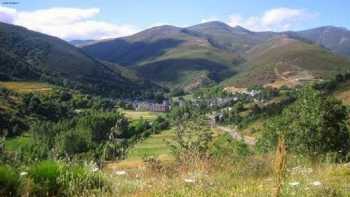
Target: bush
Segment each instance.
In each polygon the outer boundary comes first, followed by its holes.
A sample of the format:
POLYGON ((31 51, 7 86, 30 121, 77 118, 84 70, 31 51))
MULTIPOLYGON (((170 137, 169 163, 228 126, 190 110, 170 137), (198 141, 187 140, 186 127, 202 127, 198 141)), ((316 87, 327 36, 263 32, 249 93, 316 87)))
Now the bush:
POLYGON ((8 166, 2 165, 0 165, 0 196, 17 196, 18 194, 18 188, 20 184, 20 181, 19 176, 16 171, 12 168, 8 166))
POLYGON ((96 142, 100 142, 108 139, 110 132, 111 134, 111 129, 115 126, 118 120, 119 119, 123 116, 119 113, 111 113, 113 112, 106 113, 102 113, 96 112, 83 117, 84 118, 80 118, 77 124, 79 128, 91 130, 92 140, 96 142))
POLYGON ((199 122, 187 122, 176 125, 178 126, 178 127, 176 131, 176 136, 174 141, 171 145, 172 150, 177 157, 181 157, 181 155, 191 153, 198 154, 199 156, 203 156, 207 154, 208 152, 209 145, 212 141, 212 133, 210 129, 208 127, 204 126, 206 124, 199 122))
POLYGON ((62 188, 58 181, 58 179, 60 175, 61 170, 61 166, 56 162, 52 161, 43 161, 37 164, 36 164, 30 168, 29 173, 29 174, 33 181, 34 185, 33 191, 32 191, 34 195, 39 196, 53 196, 58 195, 62 188))
POLYGON ((60 152, 61 154, 65 153, 69 155, 72 155, 82 153, 88 151, 89 149, 92 145, 91 139, 91 135, 89 131, 85 129, 74 129, 76 130, 71 130, 63 134, 63 136, 60 143, 59 144, 60 148, 60 152))
POLYGON ((350 146, 350 136, 347 125, 348 115, 346 107, 334 98, 322 96, 319 91, 317 91, 310 87, 307 87, 298 92, 297 100, 290 106, 284 110, 280 116, 274 118, 266 124, 264 131, 258 140, 258 147, 263 151, 273 150, 277 142, 278 136, 283 136, 287 145, 289 150, 302 154, 315 155, 330 153, 334 152, 344 156, 348 153, 350 146))
POLYGON ((251 153, 248 146, 245 142, 232 139, 232 137, 228 134, 223 134, 216 138, 213 142, 210 147, 210 154, 215 157, 220 158, 236 159, 250 155, 251 153))
POLYGON ((152 122, 152 129, 154 133, 158 133, 163 130, 168 129, 170 125, 168 121, 164 118, 162 116, 158 116, 157 119, 152 122))

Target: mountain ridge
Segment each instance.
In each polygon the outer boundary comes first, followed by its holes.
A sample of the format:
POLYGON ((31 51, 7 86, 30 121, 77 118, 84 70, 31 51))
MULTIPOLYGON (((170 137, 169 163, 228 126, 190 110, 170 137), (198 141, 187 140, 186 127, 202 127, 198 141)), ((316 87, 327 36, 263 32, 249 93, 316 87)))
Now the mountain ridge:
POLYGON ((100 61, 86 54, 81 48, 77 48, 66 42, 58 38, 29 30, 23 27, 8 24, 4 23, 0 23, 0 51, 3 51, 0 55, 0 80, 42 80, 61 85, 67 85, 71 87, 80 88, 92 92, 104 94, 119 95, 123 95, 127 89, 141 89, 139 84, 133 82, 113 70, 100 61))
MULTIPOLYGON (((138 76, 152 81, 167 88, 182 88, 188 90, 194 89, 205 85, 222 83, 226 85, 241 85, 245 83, 250 85, 255 84, 273 83, 277 79, 273 68, 281 64, 275 54, 285 58, 283 67, 294 72, 299 71, 303 73, 307 72, 315 78, 330 77, 324 69, 315 64, 326 65, 329 73, 334 73, 339 66, 329 66, 333 63, 342 63, 344 68, 348 69, 349 62, 343 50, 337 50, 338 45, 325 45, 308 32, 300 31, 273 32, 269 31, 261 32, 254 32, 240 26, 232 27, 222 22, 214 21, 183 28, 168 25, 155 27, 145 30, 130 36, 99 42, 82 47, 83 51, 96 58, 115 63, 135 70, 138 76), (255 55, 268 52, 263 48, 272 45, 280 50, 270 50, 266 56, 259 56, 262 61, 253 60, 255 55), (262 68, 268 66, 264 80, 251 80, 248 76, 258 76, 260 72, 264 73, 262 68), (284 48, 292 46, 301 50, 288 50, 284 48), (242 80, 242 76, 248 72, 253 72, 242 80), (279 45, 286 41, 291 42, 284 46, 279 45), (261 52, 250 53, 254 49, 261 52), (325 63, 320 62, 317 58, 321 58, 325 63), (311 49, 315 54, 310 53, 311 49), (199 81, 203 81, 202 85, 199 81)), ((327 27, 333 29, 337 27, 327 27)), ((321 34, 316 31, 316 35, 321 34)))

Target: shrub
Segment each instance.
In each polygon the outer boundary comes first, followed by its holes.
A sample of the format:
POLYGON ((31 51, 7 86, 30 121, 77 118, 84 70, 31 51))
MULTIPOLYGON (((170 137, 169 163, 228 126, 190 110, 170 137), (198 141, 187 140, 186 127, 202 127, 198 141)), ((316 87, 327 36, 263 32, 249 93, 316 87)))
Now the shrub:
POLYGON ((58 177, 60 176, 61 168, 60 164, 54 161, 43 161, 41 162, 36 164, 31 167, 29 171, 29 174, 32 179, 34 184, 33 189, 33 194, 39 196, 53 196, 58 195, 62 188, 61 187, 58 182, 58 177))
POLYGON ((109 183, 102 173, 98 171, 98 169, 95 165, 67 164, 63 163, 59 163, 55 161, 42 161, 32 166, 29 171, 29 178, 27 184, 33 184, 29 186, 32 188, 26 188, 26 192, 28 192, 30 196, 96 196, 96 194, 103 194, 100 192, 108 192, 112 190, 109 183))
POLYGON ((154 133, 158 133, 162 130, 168 129, 169 127, 169 123, 166 119, 161 116, 158 116, 157 119, 152 122, 152 129, 154 133))
POLYGON ((59 143, 60 149, 60 153, 62 154, 67 153, 65 154, 71 155, 81 153, 88 151, 91 145, 91 135, 89 131, 85 129, 74 129, 76 130, 71 130, 63 134, 60 144, 59 143))
POLYGON ((298 92, 297 100, 290 106, 284 110, 280 116, 274 118, 266 124, 264 131, 258 140, 258 147, 263 151, 267 151, 273 149, 276 145, 278 137, 282 135, 285 139, 285 142, 289 150, 302 154, 317 155, 335 152, 344 156, 348 153, 350 145, 350 137, 347 125, 348 115, 346 107, 334 98, 322 96, 319 92, 310 87, 307 87, 298 92))
POLYGON ((172 150, 177 157, 179 157, 183 154, 193 153, 198 154, 202 156, 206 155, 208 152, 209 144, 211 143, 212 139, 212 133, 210 129, 208 127, 204 126, 206 124, 199 122, 186 122, 184 123, 178 124, 178 127, 176 131, 176 136, 174 141, 171 145, 172 150))
POLYGON ((232 137, 228 134, 223 134, 216 138, 213 142, 210 147, 210 154, 215 157, 220 158, 224 158, 235 159, 250 155, 252 153, 251 152, 248 146, 245 142, 232 139, 232 137))
POLYGON ((19 176, 16 171, 12 168, 8 166, 2 165, 0 165, 0 196, 17 196, 18 188, 20 184, 20 181, 19 176))
POLYGON ((108 139, 110 132, 111 134, 111 129, 115 126, 118 120, 119 119, 123 116, 119 113, 111 113, 113 112, 106 113, 102 113, 96 112, 83 117, 84 118, 80 118, 77 124, 79 128, 87 129, 91 131, 91 133, 93 141, 100 142, 108 139))

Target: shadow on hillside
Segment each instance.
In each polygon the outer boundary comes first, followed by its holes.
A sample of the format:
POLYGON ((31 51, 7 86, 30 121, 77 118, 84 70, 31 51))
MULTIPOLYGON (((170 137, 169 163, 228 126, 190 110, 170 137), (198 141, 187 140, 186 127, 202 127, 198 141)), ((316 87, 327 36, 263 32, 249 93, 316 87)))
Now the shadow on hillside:
POLYGON ((214 81, 219 82, 231 76, 236 73, 231 69, 225 65, 212 61, 205 59, 170 59, 168 60, 160 61, 148 64, 146 64, 136 68, 139 75, 146 78, 146 79, 158 81, 175 81, 179 79, 183 75, 191 72, 200 71, 208 71, 208 77, 214 81))
POLYGON ((150 60, 161 55, 168 49, 174 48, 184 42, 183 40, 171 39, 166 39, 153 42, 135 42, 131 43, 126 40, 122 39, 117 39, 112 42, 103 42, 94 45, 85 47, 83 50, 90 55, 106 61, 108 61, 122 65, 133 65, 137 63, 137 62, 141 62, 146 60, 150 60))

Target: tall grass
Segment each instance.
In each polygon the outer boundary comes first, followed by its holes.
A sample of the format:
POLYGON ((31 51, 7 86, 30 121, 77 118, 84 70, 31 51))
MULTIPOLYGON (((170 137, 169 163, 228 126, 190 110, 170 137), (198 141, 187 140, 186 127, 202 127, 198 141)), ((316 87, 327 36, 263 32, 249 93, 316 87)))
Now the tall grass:
POLYGON ((287 152, 287 148, 285 144, 284 139, 283 137, 279 137, 278 143, 277 145, 275 158, 274 165, 275 175, 276 183, 276 187, 273 196, 276 197, 280 197, 284 179, 285 177, 286 166, 287 152))

